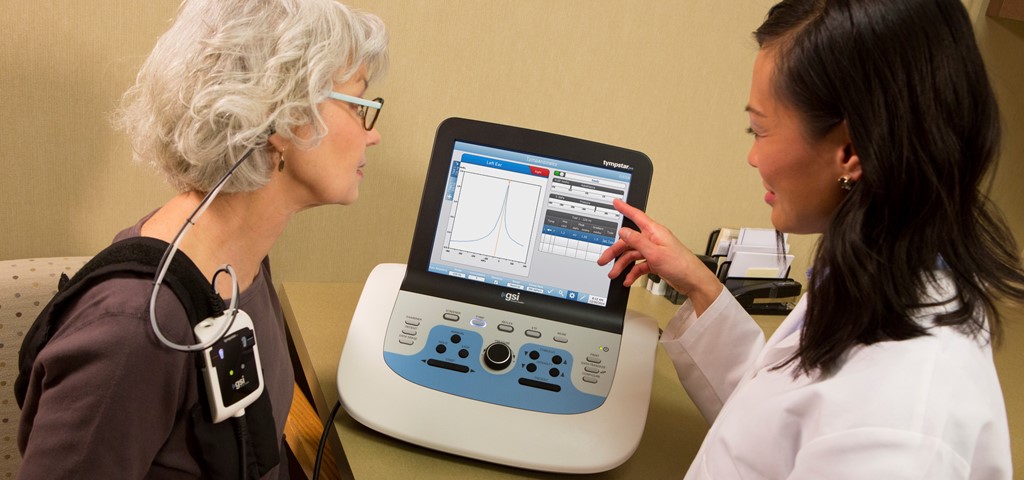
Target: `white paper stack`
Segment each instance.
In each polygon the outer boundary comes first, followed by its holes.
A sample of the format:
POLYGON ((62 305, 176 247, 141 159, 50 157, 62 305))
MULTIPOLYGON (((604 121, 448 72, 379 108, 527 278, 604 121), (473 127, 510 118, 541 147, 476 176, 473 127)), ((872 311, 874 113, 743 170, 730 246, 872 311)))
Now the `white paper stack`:
POLYGON ((730 242, 726 259, 730 264, 726 278, 785 278, 793 259, 793 255, 789 254, 788 236, 783 234, 781 253, 776 231, 772 229, 742 228, 734 240, 730 242))

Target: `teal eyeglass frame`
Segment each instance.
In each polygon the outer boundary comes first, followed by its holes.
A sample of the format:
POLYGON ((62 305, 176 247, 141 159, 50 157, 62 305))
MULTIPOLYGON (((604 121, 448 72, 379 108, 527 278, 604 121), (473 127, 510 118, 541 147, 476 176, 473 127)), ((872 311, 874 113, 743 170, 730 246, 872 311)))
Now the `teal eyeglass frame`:
POLYGON ((365 130, 369 131, 373 129, 384 103, 384 99, 380 97, 376 98, 373 101, 337 92, 332 91, 327 94, 330 98, 357 105, 361 107, 356 114, 363 119, 363 125, 365 130), (370 115, 369 109, 374 109, 374 113, 370 115))

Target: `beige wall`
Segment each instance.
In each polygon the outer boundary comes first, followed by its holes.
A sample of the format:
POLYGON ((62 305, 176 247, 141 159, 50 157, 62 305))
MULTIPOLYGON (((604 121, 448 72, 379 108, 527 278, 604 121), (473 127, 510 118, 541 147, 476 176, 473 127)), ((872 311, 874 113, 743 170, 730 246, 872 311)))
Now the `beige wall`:
MULTIPOLYGON (((393 66, 388 76, 370 91, 388 99, 379 128, 385 141, 368 153, 370 163, 358 205, 317 209, 298 215, 272 254, 278 280, 360 281, 376 263, 406 260, 426 161, 436 125, 447 116, 463 116, 567 134, 641 150, 654 160, 656 171, 649 210, 693 248, 702 249, 708 231, 719 226, 770 226, 757 173, 746 164, 745 105, 755 47, 750 35, 773 0, 664 2, 660 1, 501 1, 357 0, 352 5, 381 15, 391 28, 393 66)), ((107 118, 144 56, 176 10, 177 0, 138 1, 51 1, 9 2, 0 21, 4 41, 0 48, 0 150, 3 154, 0 259, 96 252, 119 230, 162 203, 172 192, 147 168, 130 164, 126 141, 110 128, 107 118)), ((1024 172, 1024 72, 1022 23, 984 18, 985 0, 968 0, 1003 108, 1007 137, 993 197, 1004 210, 1018 238, 1024 238, 1024 192, 1016 185, 1024 172)), ((801 281, 815 237, 793 238, 797 259, 793 275, 801 281)))
POLYGON ((446 117, 462 116, 572 135, 644 151, 654 159, 656 175, 651 211, 671 220, 673 227, 690 242, 702 248, 708 232, 721 222, 767 227, 767 209, 760 206, 757 174, 745 164, 746 93, 755 46, 749 35, 770 2, 655 2, 520 2, 359 1, 357 6, 380 14, 391 28, 393 63, 389 76, 372 91, 388 99, 380 125, 384 142, 372 152, 360 204, 350 209, 321 209, 305 214, 293 224, 275 252, 275 262, 310 279, 361 278, 376 262, 403 261, 407 256, 424 170, 437 124, 446 117), (351 226, 344 235, 309 235, 318 225, 351 226))
MULTIPOLYGON (((321 208, 298 215, 272 253, 277 280, 361 281, 376 263, 406 261, 424 172, 436 124, 446 117, 462 116, 577 136, 643 151, 655 161, 655 176, 649 211, 694 249, 702 249, 708 232, 720 225, 770 227, 758 175, 746 163, 745 106, 755 45, 750 35, 774 0, 609 1, 605 0, 515 1, 353 0, 352 5, 379 14, 391 28, 393 63, 388 77, 369 91, 388 100, 379 125, 384 143, 370 150, 361 200, 356 206, 321 208)), ((92 254, 108 243, 112 235, 163 202, 171 192, 148 169, 131 165, 125 140, 110 128, 107 117, 145 55, 176 10, 177 0, 91 0, 67 1, 39 0, 28 2, 5 1, 0 23, 0 202, 0 258, 92 254)), ((1018 239, 1024 237, 1024 23, 985 18, 985 0, 967 0, 1003 111, 1006 139, 992 198, 1002 207, 1018 239)), ((1024 379, 1020 350, 1024 340, 1018 327, 998 358, 1016 432, 1023 431, 1024 404, 1024 379)), ((792 238, 797 257, 794 275, 800 281, 815 237, 792 238)), ((1020 445, 1015 445, 1019 469, 1024 468, 1020 445)))
MULTIPOLYGON (((999 100, 1004 122, 1004 136, 1000 166, 993 183, 992 199, 1003 211, 1020 246, 1024 249, 1024 22, 1004 19, 995 19, 984 16, 984 8, 989 2, 982 0, 966 1, 971 12, 980 46, 999 100)), ((1024 309, 1019 306, 1006 309, 1012 322, 1006 325, 1006 341, 995 357, 1007 405, 1011 436, 1011 445, 1015 469, 1015 478, 1024 478, 1024 309)))
MULTIPOLYGON (((656 173, 649 210, 693 248, 702 249, 708 231, 721 225, 769 227, 758 176, 746 163, 745 104, 755 46, 750 36, 772 0, 667 2, 656 0, 627 2, 518 0, 505 2, 357 0, 352 5, 382 15, 392 34, 392 70, 371 92, 388 98, 379 128, 384 142, 371 150, 360 202, 354 206, 316 209, 299 215, 272 252, 278 280, 360 281, 376 263, 406 260, 425 166, 436 125, 447 116, 463 116, 582 137, 644 151, 655 161, 656 173)), ((171 193, 149 169, 131 164, 125 140, 110 128, 107 118, 143 58, 176 10, 177 0, 138 2, 71 1, 10 2, 0 22, 5 40, 0 47, 0 150, 3 154, 1 258, 95 253, 115 232, 162 203, 171 193)), ((984 18, 985 0, 968 0, 1003 108, 1007 135, 993 197, 1004 210, 1018 238, 1024 238, 1024 192, 1016 185, 1024 175, 1024 65, 1022 23, 984 18)), ((793 275, 801 281, 815 237, 793 238, 797 260, 793 275)))
MULTIPOLYGON (((756 172, 746 165, 745 104, 755 46, 749 35, 771 1, 743 2, 625 2, 565 1, 452 2, 391 0, 354 2, 355 6, 380 14, 392 32, 392 69, 370 93, 385 96, 388 102, 378 126, 384 142, 371 150, 360 202, 355 206, 316 209, 299 215, 273 252, 277 279, 360 281, 376 263, 406 260, 425 167, 437 123, 446 117, 463 116, 573 135, 644 151, 655 160, 656 176, 650 210, 671 225, 688 243, 702 249, 707 233, 718 225, 769 226, 756 172)), ((177 0, 148 2, 144 10, 138 2, 72 2, 14 3, 0 21, 10 41, 2 44, 2 125, 4 229, 0 229, 0 258, 91 253, 103 247, 114 233, 164 201, 170 192, 148 169, 130 164, 126 143, 106 119, 143 57, 175 11, 177 0)))
POLYGON ((980 47, 985 57, 991 79, 1000 103, 1004 129, 1001 159, 993 187, 992 198, 1003 211, 1020 246, 1024 247, 1024 182, 1024 21, 991 18, 980 15, 975 25, 980 47))

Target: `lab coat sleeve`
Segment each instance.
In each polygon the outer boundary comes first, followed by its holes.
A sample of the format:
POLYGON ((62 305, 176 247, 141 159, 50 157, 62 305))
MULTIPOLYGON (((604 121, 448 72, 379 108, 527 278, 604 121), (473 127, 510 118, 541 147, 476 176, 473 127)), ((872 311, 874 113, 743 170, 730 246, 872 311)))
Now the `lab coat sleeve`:
POLYGON ((860 428, 826 435, 807 444, 798 452, 792 472, 787 479, 794 480, 815 479, 848 480, 882 478, 894 480, 913 479, 946 480, 993 478, 1007 478, 1008 472, 976 472, 972 475, 970 464, 941 439, 915 432, 883 428, 860 428))
POLYGON ((662 335, 661 344, 673 362, 680 382, 709 424, 713 422, 724 404, 745 375, 752 367, 765 342, 763 331, 727 290, 723 289, 719 296, 701 316, 697 317, 689 299, 684 303, 670 321, 662 335))

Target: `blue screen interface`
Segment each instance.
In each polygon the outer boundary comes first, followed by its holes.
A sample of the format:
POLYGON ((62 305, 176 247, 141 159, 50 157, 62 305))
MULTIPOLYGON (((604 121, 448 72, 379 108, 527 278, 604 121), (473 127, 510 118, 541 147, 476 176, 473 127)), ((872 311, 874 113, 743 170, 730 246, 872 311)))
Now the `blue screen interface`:
POLYGON ((607 276, 612 264, 598 267, 596 260, 616 239, 623 220, 612 204, 614 198, 626 199, 632 173, 616 162, 603 162, 608 168, 456 141, 453 151, 447 183, 428 268, 429 272, 600 306, 606 306, 611 281, 607 276))

